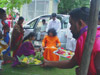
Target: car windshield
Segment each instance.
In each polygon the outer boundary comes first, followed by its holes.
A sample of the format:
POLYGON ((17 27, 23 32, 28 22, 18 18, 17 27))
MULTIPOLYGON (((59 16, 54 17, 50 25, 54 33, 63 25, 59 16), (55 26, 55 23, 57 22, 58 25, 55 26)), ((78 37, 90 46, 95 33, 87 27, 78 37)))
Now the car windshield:
POLYGON ((30 28, 34 28, 34 27, 36 23, 37 19, 36 19, 32 21, 27 24, 28 26, 29 24, 30 28))

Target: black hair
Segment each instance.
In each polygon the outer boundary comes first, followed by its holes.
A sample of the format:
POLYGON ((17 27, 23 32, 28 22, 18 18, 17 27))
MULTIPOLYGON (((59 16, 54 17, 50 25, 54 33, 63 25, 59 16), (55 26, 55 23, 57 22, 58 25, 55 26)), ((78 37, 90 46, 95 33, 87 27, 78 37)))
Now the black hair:
POLYGON ((100 21, 100 16, 99 14, 98 20, 100 21))
POLYGON ((89 15, 90 9, 87 7, 80 7, 82 8, 77 8, 71 11, 69 14, 74 21, 76 21, 83 20, 87 25, 88 23, 89 15))
POLYGON ((28 39, 32 37, 35 37, 37 35, 33 32, 32 32, 24 38, 23 42, 28 39))
POLYGON ((52 17, 56 17, 57 16, 56 13, 52 13, 52 17))
POLYGON ((25 19, 23 17, 19 17, 18 21, 23 20, 25 19))
POLYGON ((53 28, 52 28, 48 30, 48 36, 50 32, 51 34, 52 32, 53 36, 56 36, 57 34, 56 30, 53 28))
POLYGON ((0 39, 2 39, 2 31, 0 31, 0 39))
POLYGON ((0 14, 6 13, 6 11, 4 9, 0 8, 0 14))
POLYGON ((46 22, 46 20, 44 19, 42 19, 42 22, 46 22))
POLYGON ((5 30, 3 29, 8 29, 9 27, 7 23, 6 25, 4 25, 2 29, 5 30))

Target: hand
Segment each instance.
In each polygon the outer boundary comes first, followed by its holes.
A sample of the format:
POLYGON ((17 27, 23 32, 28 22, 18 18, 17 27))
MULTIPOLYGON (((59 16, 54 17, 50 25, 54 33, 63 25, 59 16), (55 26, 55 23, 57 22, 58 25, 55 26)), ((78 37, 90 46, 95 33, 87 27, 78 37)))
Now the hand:
POLYGON ((67 35, 64 36, 67 38, 67 35))
POLYGON ((56 47, 59 48, 59 44, 58 43, 56 47))
POLYGON ((44 51, 46 47, 42 47, 42 48, 44 51))
POLYGON ((41 35, 42 38, 44 35, 41 35))
POLYGON ((22 33, 24 34, 25 31, 23 29, 22 33))
POLYGON ((80 67, 77 67, 76 70, 76 75, 79 75, 80 69, 80 67))
POLYGON ((45 59, 44 58, 43 64, 39 65, 42 67, 48 67, 50 62, 45 59))

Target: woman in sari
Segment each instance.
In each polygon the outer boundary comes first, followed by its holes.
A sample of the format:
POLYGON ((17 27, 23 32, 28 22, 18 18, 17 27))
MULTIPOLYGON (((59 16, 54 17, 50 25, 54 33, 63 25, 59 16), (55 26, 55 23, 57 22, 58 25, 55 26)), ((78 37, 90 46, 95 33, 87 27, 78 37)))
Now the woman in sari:
POLYGON ((61 46, 61 44, 57 36, 56 30, 52 28, 53 29, 49 29, 47 37, 46 35, 42 42, 42 45, 44 49, 45 49, 43 54, 44 58, 45 59, 49 61, 59 61, 59 56, 54 54, 53 52, 56 50, 57 50, 57 48, 61 46))
POLYGON ((15 58, 16 58, 16 62, 15 60, 12 66, 14 67, 20 64, 20 62, 18 60, 17 56, 21 57, 22 55, 27 56, 31 55, 35 56, 35 52, 34 48, 32 44, 32 40, 33 42, 35 38, 35 33, 31 32, 28 36, 26 36, 23 43, 17 52, 15 58))
POLYGON ((11 41, 11 46, 10 47, 13 52, 13 57, 15 57, 17 52, 19 49, 22 43, 24 32, 24 30, 22 26, 23 22, 24 22, 24 18, 23 17, 19 17, 19 19, 15 26, 14 27, 12 34, 11 41))

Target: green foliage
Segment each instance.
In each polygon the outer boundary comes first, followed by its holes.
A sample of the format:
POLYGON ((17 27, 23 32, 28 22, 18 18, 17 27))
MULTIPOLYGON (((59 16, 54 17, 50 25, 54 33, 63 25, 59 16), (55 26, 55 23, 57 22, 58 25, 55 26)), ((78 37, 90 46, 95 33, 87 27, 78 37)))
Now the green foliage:
POLYGON ((7 7, 7 11, 8 11, 10 10, 12 13, 13 9, 13 8, 20 9, 21 6, 26 3, 29 3, 33 0, 0 0, 0 6, 1 8, 6 7, 7 7))
POLYGON ((75 8, 86 6, 87 7, 91 6, 90 5, 90 0, 60 0, 60 2, 58 6, 58 13, 62 14, 66 14, 71 10, 75 8))

